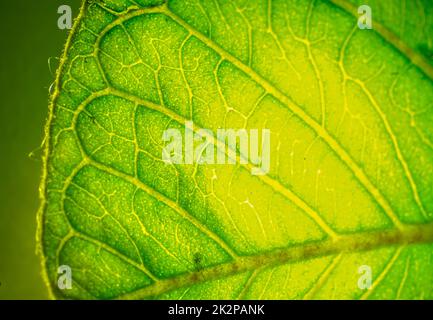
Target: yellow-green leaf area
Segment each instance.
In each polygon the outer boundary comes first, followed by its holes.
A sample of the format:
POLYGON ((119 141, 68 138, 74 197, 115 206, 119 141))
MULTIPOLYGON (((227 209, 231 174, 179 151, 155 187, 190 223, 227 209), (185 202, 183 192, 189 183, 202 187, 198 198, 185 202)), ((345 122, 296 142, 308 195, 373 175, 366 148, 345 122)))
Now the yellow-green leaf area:
POLYGON ((39 221, 39 242, 46 282, 53 298, 73 299, 433 299, 433 293, 433 31, 433 5, 428 1, 416 1, 282 0, 254 1, 192 0, 185 1, 103 0, 84 2, 67 42, 57 75, 47 126, 39 221), (252 175, 250 164, 166 164, 161 156, 164 147, 163 132, 170 127, 183 132, 186 121, 193 121, 196 133, 205 128, 215 134, 219 128, 270 129, 270 171, 264 175, 252 175), (373 29, 359 29, 357 7, 367 3, 373 11, 373 29), (62 290, 57 287, 59 266, 68 265, 72 271, 72 289, 62 290), (362 265, 372 269, 372 285, 368 291, 358 285, 362 265))

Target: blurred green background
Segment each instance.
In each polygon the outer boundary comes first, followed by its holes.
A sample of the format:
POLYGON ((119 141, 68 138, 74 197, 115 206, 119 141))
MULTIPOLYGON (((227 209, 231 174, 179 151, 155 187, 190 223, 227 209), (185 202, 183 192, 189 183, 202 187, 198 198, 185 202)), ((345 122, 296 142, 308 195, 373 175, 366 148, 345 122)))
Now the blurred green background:
POLYGON ((36 215, 39 203, 38 188, 41 171, 41 150, 38 149, 43 139, 43 130, 48 109, 48 89, 54 78, 49 69, 48 62, 50 57, 53 75, 58 63, 56 57, 60 57, 69 30, 60 30, 57 26, 57 21, 60 16, 57 12, 58 7, 63 4, 71 5, 73 17, 78 15, 81 0, 24 0, 2 2, 2 18, 0 22, 1 45, 0 62, 0 86, 1 98, 0 119, 1 163, 0 188, 0 299, 48 299, 47 290, 42 280, 40 262, 35 253, 36 215), (35 155, 31 157, 29 155, 33 150, 35 155))

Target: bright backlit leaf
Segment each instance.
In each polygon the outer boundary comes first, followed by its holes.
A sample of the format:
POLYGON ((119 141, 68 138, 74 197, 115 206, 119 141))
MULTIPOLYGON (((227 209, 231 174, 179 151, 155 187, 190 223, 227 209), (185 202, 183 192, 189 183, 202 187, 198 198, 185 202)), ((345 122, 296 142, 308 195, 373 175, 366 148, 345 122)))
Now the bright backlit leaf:
POLYGON ((166 2, 147 0, 102 0, 85 2, 72 30, 57 75, 47 129, 44 175, 41 187, 42 203, 39 218, 39 239, 45 277, 53 298, 223 299, 382 298, 433 299, 433 69, 432 65, 433 31, 433 6, 430 1, 370 1, 373 29, 358 29, 358 7, 365 2, 353 0, 265 0, 178 0, 166 2), (187 121, 194 122, 194 130, 223 128, 271 130, 270 173, 253 176, 250 164, 223 165, 211 164, 168 164, 162 161, 163 133, 167 128, 183 129, 187 121), (72 289, 59 288, 59 266, 70 266, 72 289))

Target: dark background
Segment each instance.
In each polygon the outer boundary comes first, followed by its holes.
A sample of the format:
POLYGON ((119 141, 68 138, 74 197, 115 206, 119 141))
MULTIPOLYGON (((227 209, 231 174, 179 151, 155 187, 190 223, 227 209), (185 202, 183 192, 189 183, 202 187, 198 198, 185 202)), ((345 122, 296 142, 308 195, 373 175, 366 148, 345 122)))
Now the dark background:
POLYGON ((47 290, 41 276, 40 258, 36 256, 36 215, 39 204, 38 190, 41 173, 41 158, 42 152, 39 148, 43 139, 45 122, 48 110, 48 89, 53 81, 56 68, 69 30, 60 30, 57 26, 57 21, 60 16, 57 12, 58 7, 63 4, 71 5, 73 17, 78 15, 81 0, 21 0, 21 1, 2 1, 2 17, 0 21, 0 90, 1 94, 0 121, 0 141, 1 145, 0 162, 0 299, 48 299, 47 290), (52 74, 49 69, 49 59, 51 63, 52 74))

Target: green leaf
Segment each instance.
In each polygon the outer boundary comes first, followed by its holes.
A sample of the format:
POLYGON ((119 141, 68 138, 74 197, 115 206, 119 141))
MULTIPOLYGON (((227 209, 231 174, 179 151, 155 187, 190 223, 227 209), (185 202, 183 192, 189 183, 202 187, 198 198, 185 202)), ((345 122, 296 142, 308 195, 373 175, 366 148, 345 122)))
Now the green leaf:
MULTIPOLYGON (((342 298, 357 299, 433 298, 433 69, 431 57, 433 41, 433 8, 429 1, 361 1, 212 0, 200 1, 109 0, 85 2, 67 43, 58 73, 47 128, 44 175, 41 187, 42 203, 39 218, 39 240, 45 277, 53 298, 258 299, 342 298), (226 128, 269 129, 271 133, 270 173, 263 175, 251 175, 251 164, 222 165, 204 164, 169 164, 162 162, 163 133, 168 127, 183 130, 186 121, 193 120, 194 130, 226 128), (357 28, 357 6, 369 2, 373 13, 373 30, 357 28), (72 289, 58 289, 58 267, 66 264, 72 271, 72 289), (367 270, 371 270, 372 288, 366 289, 363 285, 367 270)), ((215 148, 221 151, 221 143, 215 142, 215 148)))

